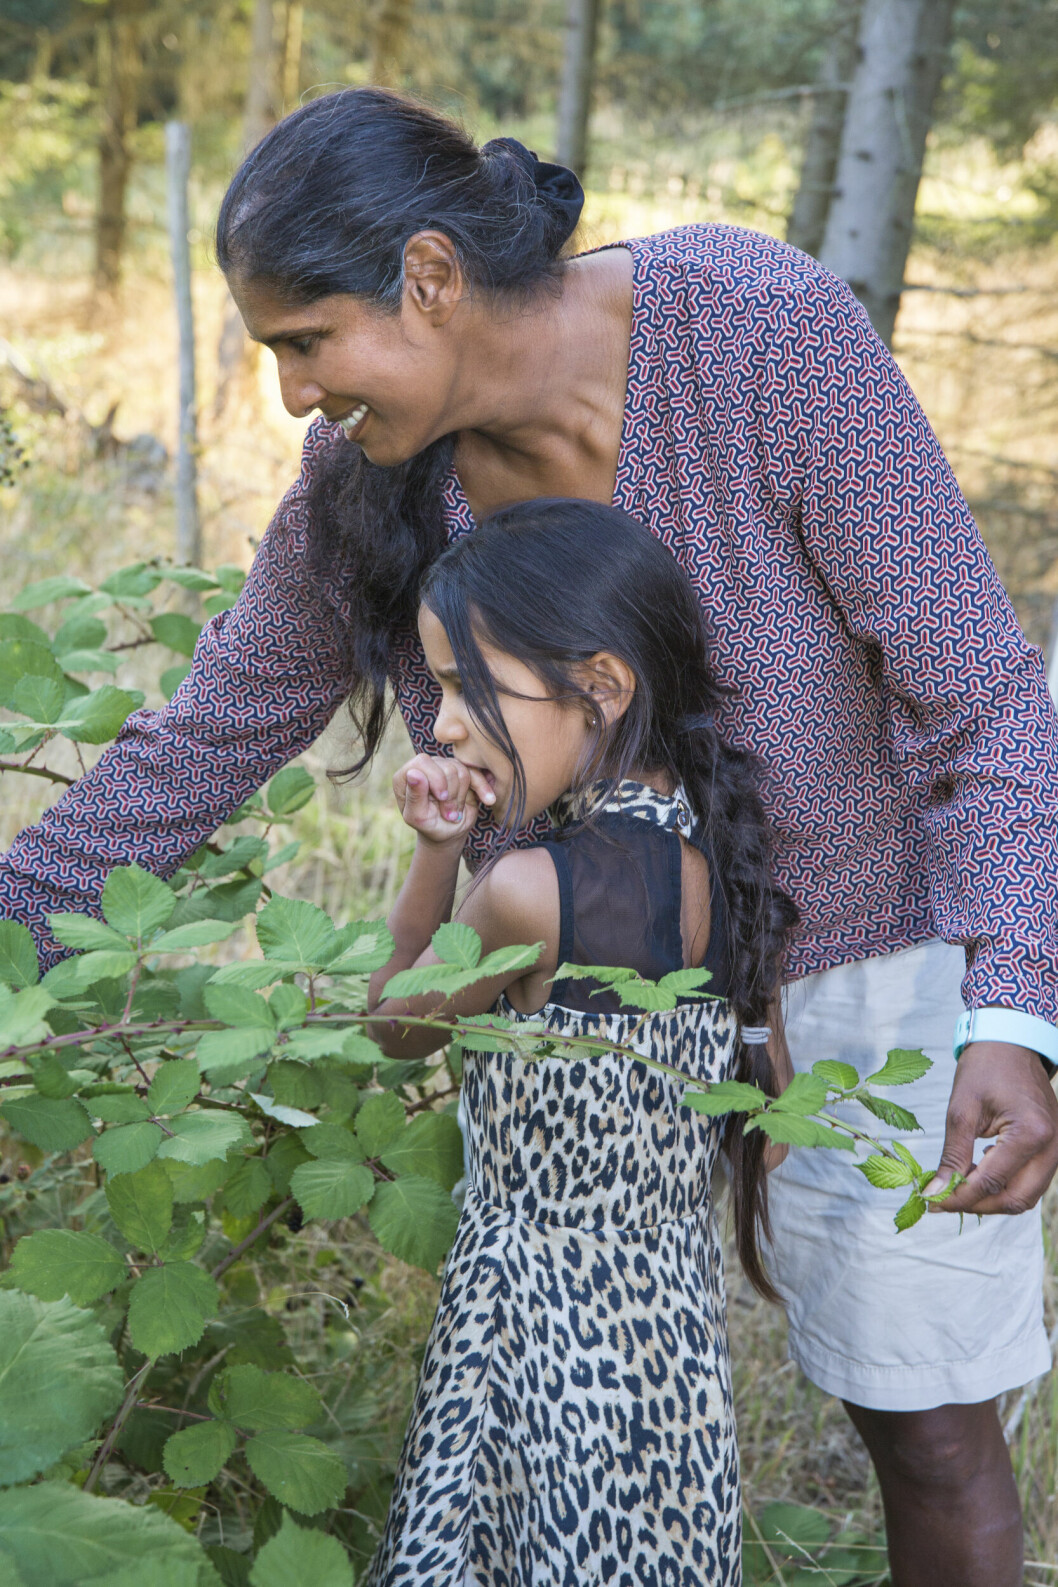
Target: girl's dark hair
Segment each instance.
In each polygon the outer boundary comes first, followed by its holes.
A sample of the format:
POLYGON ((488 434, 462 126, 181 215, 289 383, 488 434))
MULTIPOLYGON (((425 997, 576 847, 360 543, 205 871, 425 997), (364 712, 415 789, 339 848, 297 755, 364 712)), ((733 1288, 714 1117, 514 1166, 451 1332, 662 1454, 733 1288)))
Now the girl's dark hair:
MULTIPOLYGON (((262 283, 292 307, 347 293, 370 302, 383 311, 398 309, 402 295, 405 243, 417 232, 434 228, 451 239, 469 290, 511 297, 558 285, 562 251, 576 227, 584 195, 573 173, 540 163, 514 139, 496 139, 479 148, 459 125, 412 100, 381 89, 342 90, 313 100, 283 119, 242 162, 221 205, 216 238, 218 261, 229 278, 262 283)), ((368 463, 359 448, 338 435, 314 467, 308 502, 308 570, 315 584, 339 592, 345 606, 335 626, 349 672, 353 715, 364 740, 363 765, 374 750, 385 719, 386 660, 393 635, 414 624, 421 574, 445 544, 440 493, 451 461, 452 441, 443 438, 403 465, 385 468, 368 463)))
MULTIPOLYGON (((504 824, 517 828, 524 815, 525 772, 505 726, 500 698, 480 648, 484 642, 528 665, 550 696, 581 703, 596 723, 582 778, 614 784, 635 771, 663 772, 683 787, 706 833, 728 914, 729 1000, 742 1026, 773 1025, 784 952, 798 912, 772 879, 770 833, 751 757, 724 742, 716 727, 716 712, 727 696, 710 664, 705 624, 695 590, 670 553, 640 522, 615 509, 584 500, 535 500, 495 512, 472 535, 452 545, 426 573, 421 599, 443 625, 455 658, 468 711, 513 764, 515 792, 504 824), (608 730, 576 670, 598 651, 619 656, 635 675, 636 689, 624 714, 608 730)), ((770 1299, 776 1296, 762 1264, 758 1233, 768 1231, 764 1133, 743 1131, 741 1116, 734 1114, 726 1132, 737 1242, 744 1270, 755 1287, 770 1299)), ((775 1095, 775 1080, 767 1050, 738 1040, 737 1076, 775 1095)))

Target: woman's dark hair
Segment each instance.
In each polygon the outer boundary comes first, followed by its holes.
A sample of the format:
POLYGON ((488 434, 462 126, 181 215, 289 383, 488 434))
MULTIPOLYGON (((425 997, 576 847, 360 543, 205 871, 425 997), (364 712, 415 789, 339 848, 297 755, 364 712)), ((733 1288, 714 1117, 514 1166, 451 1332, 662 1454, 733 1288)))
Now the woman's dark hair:
MULTIPOLYGON (((770 833, 751 757, 723 742, 715 718, 727 695, 711 667, 705 624, 694 588, 671 554, 640 522, 615 509, 584 500, 535 500, 495 512, 473 534, 451 546, 428 570, 421 599, 444 627, 455 658, 468 711, 513 764, 515 791, 504 825, 518 827, 524 815, 525 774, 504 723, 501 701, 480 647, 484 642, 528 665, 550 697, 582 702, 588 719, 595 722, 582 780, 613 785, 634 772, 664 772, 683 788, 705 831, 728 915, 729 999, 742 1027, 774 1024, 783 955, 798 912, 772 879, 770 833), (599 651, 621 658, 635 675, 636 689, 625 712, 607 729, 577 669, 599 651)), ((761 1260, 758 1231, 768 1232, 764 1132, 743 1132, 741 1116, 734 1115, 727 1130, 737 1244, 745 1272, 757 1289, 775 1299, 761 1260)), ((766 1048, 746 1045, 739 1037, 736 1075, 774 1095, 775 1078, 766 1048)))
MULTIPOLYGON (((514 139, 496 139, 479 148, 459 125, 419 103, 382 89, 342 90, 313 100, 283 119, 244 160, 225 195, 218 219, 216 243, 219 265, 231 279, 264 284, 281 299, 299 307, 332 295, 354 295, 387 312, 400 305, 406 242, 419 231, 438 230, 450 238, 470 290, 511 298, 558 285, 562 251, 576 227, 584 195, 573 172, 544 164, 514 139)), ((335 625, 350 677, 350 705, 369 760, 385 721, 384 693, 389 645, 397 632, 413 625, 422 573, 444 546, 441 493, 453 451, 446 437, 403 465, 385 468, 368 463, 360 449, 338 435, 314 467, 308 505, 308 572, 315 584, 339 593, 345 606, 335 625)))

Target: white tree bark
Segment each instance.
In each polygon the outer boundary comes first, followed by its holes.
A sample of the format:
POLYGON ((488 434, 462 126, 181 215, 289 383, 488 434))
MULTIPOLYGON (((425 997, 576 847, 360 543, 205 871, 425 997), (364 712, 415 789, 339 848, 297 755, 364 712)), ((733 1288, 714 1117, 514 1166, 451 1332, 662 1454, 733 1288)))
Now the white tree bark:
POLYGON ((864 0, 859 39, 859 58, 849 94, 834 193, 819 255, 821 262, 848 282, 865 306, 878 333, 887 344, 891 341, 901 294, 932 107, 947 58, 955 0, 864 0))
POLYGON ((566 17, 566 37, 558 113, 557 162, 582 175, 586 166, 593 71, 600 0, 567 0, 566 17))
POLYGON ((179 408, 176 465, 176 505, 177 513, 176 562, 197 565, 201 562, 201 537, 197 493, 197 429, 195 356, 190 261, 188 185, 190 166, 190 129, 186 123, 175 121, 166 123, 167 206, 178 329, 179 408))
POLYGON ((798 188, 786 237, 788 243, 812 255, 818 255, 823 242, 839 162, 849 85, 856 66, 860 15, 863 0, 835 0, 831 21, 832 29, 813 97, 811 118, 806 138, 798 188))

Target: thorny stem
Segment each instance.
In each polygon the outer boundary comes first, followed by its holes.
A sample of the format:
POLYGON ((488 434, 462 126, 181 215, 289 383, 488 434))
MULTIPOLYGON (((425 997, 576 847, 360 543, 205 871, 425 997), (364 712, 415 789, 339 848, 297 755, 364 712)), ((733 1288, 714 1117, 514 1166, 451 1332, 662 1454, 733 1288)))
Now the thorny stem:
POLYGON ((104 1467, 129 1416, 136 1405, 139 1389, 155 1362, 148 1360, 134 1375, 128 1384, 125 1397, 110 1429, 94 1460, 84 1484, 83 1491, 90 1492, 94 1490, 104 1467))
POLYGON ((211 1270, 213 1278, 218 1280, 241 1256, 293 1203, 293 1198, 288 1196, 266 1215, 261 1218, 254 1230, 211 1270))
POLYGON ((68 787, 72 785, 76 779, 44 767, 34 767, 27 764, 5 761, 0 761, 0 772, 9 771, 22 773, 30 776, 44 779, 56 784, 68 787))

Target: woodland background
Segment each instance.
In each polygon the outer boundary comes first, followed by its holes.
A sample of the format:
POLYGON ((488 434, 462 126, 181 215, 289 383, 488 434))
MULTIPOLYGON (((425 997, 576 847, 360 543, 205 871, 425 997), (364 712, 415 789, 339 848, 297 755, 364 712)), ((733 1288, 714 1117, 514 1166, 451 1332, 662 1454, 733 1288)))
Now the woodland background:
MULTIPOLYGON (((283 413, 271 368, 247 347, 212 257, 211 229, 219 199, 242 151, 305 95, 375 81, 411 91, 464 120, 480 138, 507 132, 581 170, 589 198, 578 243, 586 246, 696 220, 724 220, 790 239, 853 281, 936 427, 1031 639, 1058 651, 1058 438, 1058 2, 1048 0, 476 0, 0 0, 0 474, 0 545, 7 591, 60 570, 96 583, 130 560, 185 551, 204 566, 246 564, 296 466, 303 426, 283 413), (182 539, 176 537, 181 362, 173 284, 181 269, 167 222, 166 122, 190 128, 189 242, 197 377, 185 453, 182 539)), ((816 1507, 827 1520, 881 1537, 880 1507, 863 1452, 839 1410, 785 1363, 783 1318, 756 1301, 734 1273, 730 1312, 749 1503, 788 1499, 816 1507)), ((310 1349, 333 1288, 354 1305, 344 1326, 375 1384, 366 1454, 381 1504, 437 1290, 433 1280, 377 1253, 356 1221, 327 1233, 327 1285, 303 1251, 268 1296, 310 1349)), ((407 833, 388 804, 388 773, 403 751, 397 732, 370 779, 329 790, 295 818, 301 854, 280 873, 282 887, 342 917, 386 912, 408 856, 407 833)), ((1031 1582, 1058 1581, 1058 1383, 1053 1376, 1004 1406, 1027 1515, 1031 1582)), ((1 845, 60 791, 46 779, 2 779, 1 845)), ((1048 1203, 1050 1325, 1058 1320, 1058 1199, 1048 1203)), ((160 703, 154 676, 132 650, 116 679, 160 703)), ((308 759, 315 771, 340 762, 344 730, 339 722, 308 759)), ((801 1582, 795 1560, 770 1579, 801 1582)))

